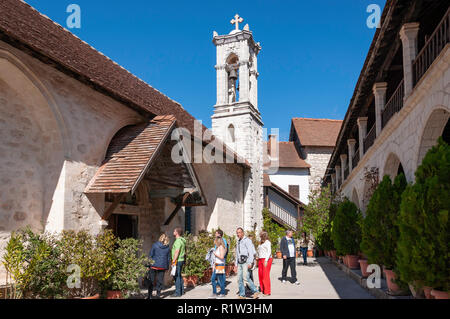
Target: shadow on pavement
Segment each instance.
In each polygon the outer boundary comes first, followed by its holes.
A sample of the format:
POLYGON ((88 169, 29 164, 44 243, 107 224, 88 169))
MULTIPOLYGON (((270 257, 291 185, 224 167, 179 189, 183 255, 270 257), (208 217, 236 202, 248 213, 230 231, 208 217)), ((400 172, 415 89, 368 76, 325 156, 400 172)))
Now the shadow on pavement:
POLYGON ((322 270, 340 298, 345 299, 361 299, 361 296, 368 296, 362 299, 373 298, 361 286, 348 277, 348 275, 343 272, 338 268, 326 257, 317 257, 315 259, 317 263, 322 269, 322 270))

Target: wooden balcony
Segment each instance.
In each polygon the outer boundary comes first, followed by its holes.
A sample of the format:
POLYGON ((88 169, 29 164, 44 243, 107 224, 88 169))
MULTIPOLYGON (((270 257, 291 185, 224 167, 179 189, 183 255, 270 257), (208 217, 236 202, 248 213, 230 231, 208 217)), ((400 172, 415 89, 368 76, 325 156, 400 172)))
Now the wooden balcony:
POLYGON ((393 115, 399 111, 400 111, 403 106, 404 92, 404 83, 403 78, 394 92, 386 104, 384 109, 382 113, 382 128, 386 127, 385 126, 393 115))
POLYGON ((414 86, 416 85, 434 61, 438 56, 446 44, 450 42, 450 7, 430 37, 426 41, 424 46, 418 54, 412 65, 413 69, 413 82, 414 86))
POLYGON ((272 215, 272 218, 275 220, 279 223, 295 231, 297 230, 297 219, 294 215, 283 208, 273 201, 269 200, 269 210, 272 215))
POLYGON ((375 123, 369 131, 364 140, 363 146, 364 148, 364 153, 366 153, 368 149, 372 146, 375 140, 376 136, 376 132, 375 123))

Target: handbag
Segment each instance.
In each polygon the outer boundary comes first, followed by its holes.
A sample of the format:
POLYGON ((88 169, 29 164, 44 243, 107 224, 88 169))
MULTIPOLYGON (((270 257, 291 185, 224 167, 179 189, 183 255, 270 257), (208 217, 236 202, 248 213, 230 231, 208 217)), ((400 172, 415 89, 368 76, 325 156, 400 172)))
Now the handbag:
POLYGON ((215 273, 218 274, 225 274, 225 265, 223 264, 217 264, 216 262, 215 267, 215 273))

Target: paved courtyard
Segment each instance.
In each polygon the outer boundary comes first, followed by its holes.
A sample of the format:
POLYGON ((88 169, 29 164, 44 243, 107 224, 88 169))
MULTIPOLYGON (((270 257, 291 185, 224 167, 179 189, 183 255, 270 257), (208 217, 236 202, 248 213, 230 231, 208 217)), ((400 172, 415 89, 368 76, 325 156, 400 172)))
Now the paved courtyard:
MULTIPOLYGON (((302 265, 302 259, 297 259, 297 277, 300 283, 298 286, 291 283, 289 281, 283 284, 280 280, 282 267, 282 261, 279 259, 274 259, 271 272, 272 295, 267 297, 261 296, 264 299, 346 299, 350 298, 365 299, 375 298, 340 270, 325 257, 319 257, 317 258, 308 258, 308 265, 302 265)), ((211 295, 212 291, 211 284, 205 284, 192 288, 188 288, 183 298, 190 299, 204 299, 211 295)), ((226 287, 227 291, 226 299, 234 299, 238 298, 237 293, 238 289, 237 276, 235 275, 228 278, 226 287)), ((170 298, 174 291, 174 286, 163 291, 162 298, 170 298)), ((254 275, 257 287, 259 282, 256 268, 254 275)), ((288 280, 290 275, 290 270, 288 270, 288 280)))

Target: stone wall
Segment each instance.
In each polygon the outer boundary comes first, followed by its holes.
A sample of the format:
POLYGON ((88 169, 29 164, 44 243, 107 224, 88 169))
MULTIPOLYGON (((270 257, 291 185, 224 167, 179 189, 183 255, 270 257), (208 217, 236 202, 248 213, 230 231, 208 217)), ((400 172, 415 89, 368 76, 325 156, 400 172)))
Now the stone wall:
POLYGON ((333 151, 333 147, 320 147, 308 146, 304 148, 306 157, 305 159, 307 163, 311 165, 310 170, 309 168, 310 174, 309 180, 310 190, 320 189, 322 179, 325 174, 327 166, 333 151))
POLYGON ((201 230, 209 230, 220 228, 227 234, 235 234, 236 228, 243 225, 243 180, 244 168, 235 164, 210 164, 202 163, 200 164, 193 164, 208 205, 193 207, 192 212, 192 223, 193 233, 197 233, 201 230))
POLYGON ((408 182, 413 182, 415 172, 427 150, 433 146, 441 135, 450 115, 450 45, 447 45, 409 96, 405 98, 403 108, 393 116, 377 137, 374 143, 363 156, 357 166, 349 175, 342 185, 341 193, 351 199, 353 198, 359 201, 358 206, 364 210, 368 203, 364 199, 365 190, 369 187, 364 180, 364 168, 376 167, 379 171, 379 179, 386 174, 390 175, 397 170, 393 165, 402 165, 408 182))
MULTIPOLYGON (((1 41, 0 42, 0 133, 2 137, 0 144, 0 234, 0 256, 11 231, 29 225, 35 230, 58 231, 64 229, 76 229, 85 228, 97 233, 101 228, 99 221, 104 208, 104 196, 86 196, 83 191, 103 160, 111 138, 121 127, 141 121, 140 117, 131 109, 48 66, 1 41)), ((0 273, 0 281, 4 277, 0 273)))

